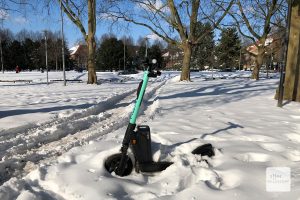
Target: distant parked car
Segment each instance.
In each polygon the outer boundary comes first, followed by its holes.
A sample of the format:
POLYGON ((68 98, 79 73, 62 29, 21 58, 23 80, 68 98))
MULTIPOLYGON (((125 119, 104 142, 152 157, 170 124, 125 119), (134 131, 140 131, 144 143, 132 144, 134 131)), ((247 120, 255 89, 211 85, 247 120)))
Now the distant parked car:
POLYGON ((199 72, 199 70, 197 69, 191 69, 190 72, 199 72))
POLYGON ((125 75, 132 74, 136 74, 139 72, 133 69, 129 69, 131 70, 124 70, 119 72, 118 75, 125 75))
POLYGON ((80 67, 78 67, 74 69, 76 70, 74 71, 81 73, 83 72, 84 68, 80 67))
POLYGON ((220 72, 234 72, 235 70, 231 68, 223 68, 225 69, 221 69, 220 72))

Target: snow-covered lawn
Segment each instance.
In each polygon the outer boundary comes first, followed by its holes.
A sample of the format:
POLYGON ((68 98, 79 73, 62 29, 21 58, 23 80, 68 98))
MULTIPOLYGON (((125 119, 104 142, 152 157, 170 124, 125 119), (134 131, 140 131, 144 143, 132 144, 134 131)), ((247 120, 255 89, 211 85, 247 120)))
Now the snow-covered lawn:
MULTIPOLYGON (((104 159, 119 151, 136 95, 136 90, 141 74, 130 76, 119 76, 114 73, 99 73, 98 78, 102 79, 104 83, 100 85, 87 85, 83 83, 68 83, 68 87, 63 87, 61 83, 51 83, 48 87, 45 83, 45 74, 30 72, 17 75, 12 73, 0 79, 33 79, 33 83, 1 83, 0 126, 0 174, 1 181, 0 200, 16 199, 20 200, 49 199, 92 199, 181 199, 300 199, 300 103, 290 103, 281 108, 276 107, 277 102, 273 99, 278 79, 264 79, 257 81, 247 79, 248 73, 221 73, 201 72, 192 74, 193 83, 178 82, 177 72, 164 72, 162 77, 152 80, 147 90, 138 123, 150 125, 155 160, 164 160, 175 162, 163 172, 150 175, 133 172, 127 177, 119 177, 108 173, 103 166, 104 159), (266 171, 267 167, 287 167, 291 169, 291 192, 266 192, 266 171), (211 143, 215 148, 215 156, 204 161, 200 156, 190 154, 193 149, 204 143, 211 143)), ((79 78, 85 81, 87 75, 68 71, 69 79, 79 78)), ((58 79, 60 74, 52 72, 49 76, 58 79)))

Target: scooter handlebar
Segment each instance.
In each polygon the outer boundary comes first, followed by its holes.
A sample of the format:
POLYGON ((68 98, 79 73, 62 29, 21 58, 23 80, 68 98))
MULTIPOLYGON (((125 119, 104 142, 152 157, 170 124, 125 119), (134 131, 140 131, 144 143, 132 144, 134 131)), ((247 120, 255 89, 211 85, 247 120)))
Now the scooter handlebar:
POLYGON ((156 77, 161 75, 161 72, 157 70, 156 72, 154 71, 150 71, 148 75, 148 77, 151 77, 156 78, 156 77))

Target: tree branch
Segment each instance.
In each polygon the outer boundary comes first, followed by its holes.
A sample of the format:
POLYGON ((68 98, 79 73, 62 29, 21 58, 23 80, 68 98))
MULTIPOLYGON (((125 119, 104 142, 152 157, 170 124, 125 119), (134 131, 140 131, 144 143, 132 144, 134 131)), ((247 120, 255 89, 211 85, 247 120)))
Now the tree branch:
MULTIPOLYGON (((222 7, 224 6, 220 6, 224 11, 223 13, 217 21, 212 24, 212 30, 208 30, 203 34, 198 37, 194 43, 195 44, 199 43, 206 35, 217 27, 218 27, 221 22, 228 13, 232 6, 233 6, 234 0, 231 0, 229 4, 226 9, 224 8, 222 7)), ((216 5, 218 5, 217 3, 216 5)))
POLYGON ((187 37, 187 33, 183 26, 181 19, 178 12, 177 8, 175 7, 174 0, 168 0, 168 4, 171 12, 172 14, 173 19, 177 24, 178 31, 182 41, 184 41, 188 39, 187 37))
POLYGON ((240 13, 241 11, 242 18, 246 25, 248 30, 249 30, 249 31, 255 38, 259 39, 260 37, 254 30, 251 25, 249 21, 249 20, 245 14, 243 7, 241 4, 240 0, 238 0, 237 3, 237 4, 239 8, 240 13))
POLYGON ((112 13, 112 12, 110 13, 111 17, 115 18, 116 20, 121 19, 127 22, 130 22, 137 25, 143 26, 147 28, 155 34, 163 39, 170 44, 174 45, 179 46, 179 43, 175 40, 171 38, 166 34, 164 35, 155 30, 153 27, 148 24, 134 20, 121 13, 112 13))
POLYGON ((87 41, 87 34, 85 29, 79 18, 79 16, 74 13, 71 8, 68 0, 57 0, 63 4, 60 5, 62 5, 61 9, 63 9, 64 13, 66 13, 70 20, 78 27, 86 41, 87 41))

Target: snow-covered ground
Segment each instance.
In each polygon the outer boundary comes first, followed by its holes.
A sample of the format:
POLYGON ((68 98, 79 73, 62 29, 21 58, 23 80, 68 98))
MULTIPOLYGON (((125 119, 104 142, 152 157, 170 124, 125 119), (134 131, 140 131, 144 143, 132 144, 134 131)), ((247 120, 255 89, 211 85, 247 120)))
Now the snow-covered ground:
MULTIPOLYGON (((1 181, 0 200, 70 199, 202 199, 300 199, 300 105, 296 103, 288 103, 282 108, 275 107, 277 102, 273 99, 278 79, 264 79, 257 81, 247 79, 249 72, 226 73, 206 72, 192 73, 192 83, 178 82, 178 72, 164 72, 161 77, 151 81, 147 90, 138 123, 150 125, 155 160, 164 160, 175 162, 163 172, 150 175, 133 172, 128 176, 121 178, 107 172, 103 166, 104 159, 119 151, 129 117, 135 101, 137 87, 141 74, 130 76, 119 76, 115 73, 98 73, 98 77, 104 83, 100 85, 90 85, 75 82, 63 87, 61 82, 53 82, 49 85, 45 85, 45 75, 37 72, 24 72, 20 74, 8 73, 0 76, 0 80, 20 80, 31 79, 33 83, 0 83, 1 100, 0 109, 0 175, 1 181), (291 169, 291 192, 266 192, 266 171, 267 167, 287 167, 291 169), (215 148, 215 156, 204 161, 201 156, 190 154, 193 149, 204 143, 211 143, 215 148)), ((85 81, 87 77, 86 73, 67 72, 67 79, 81 79, 85 81)), ((50 79, 59 79, 62 73, 53 72, 49 73, 50 79)))

